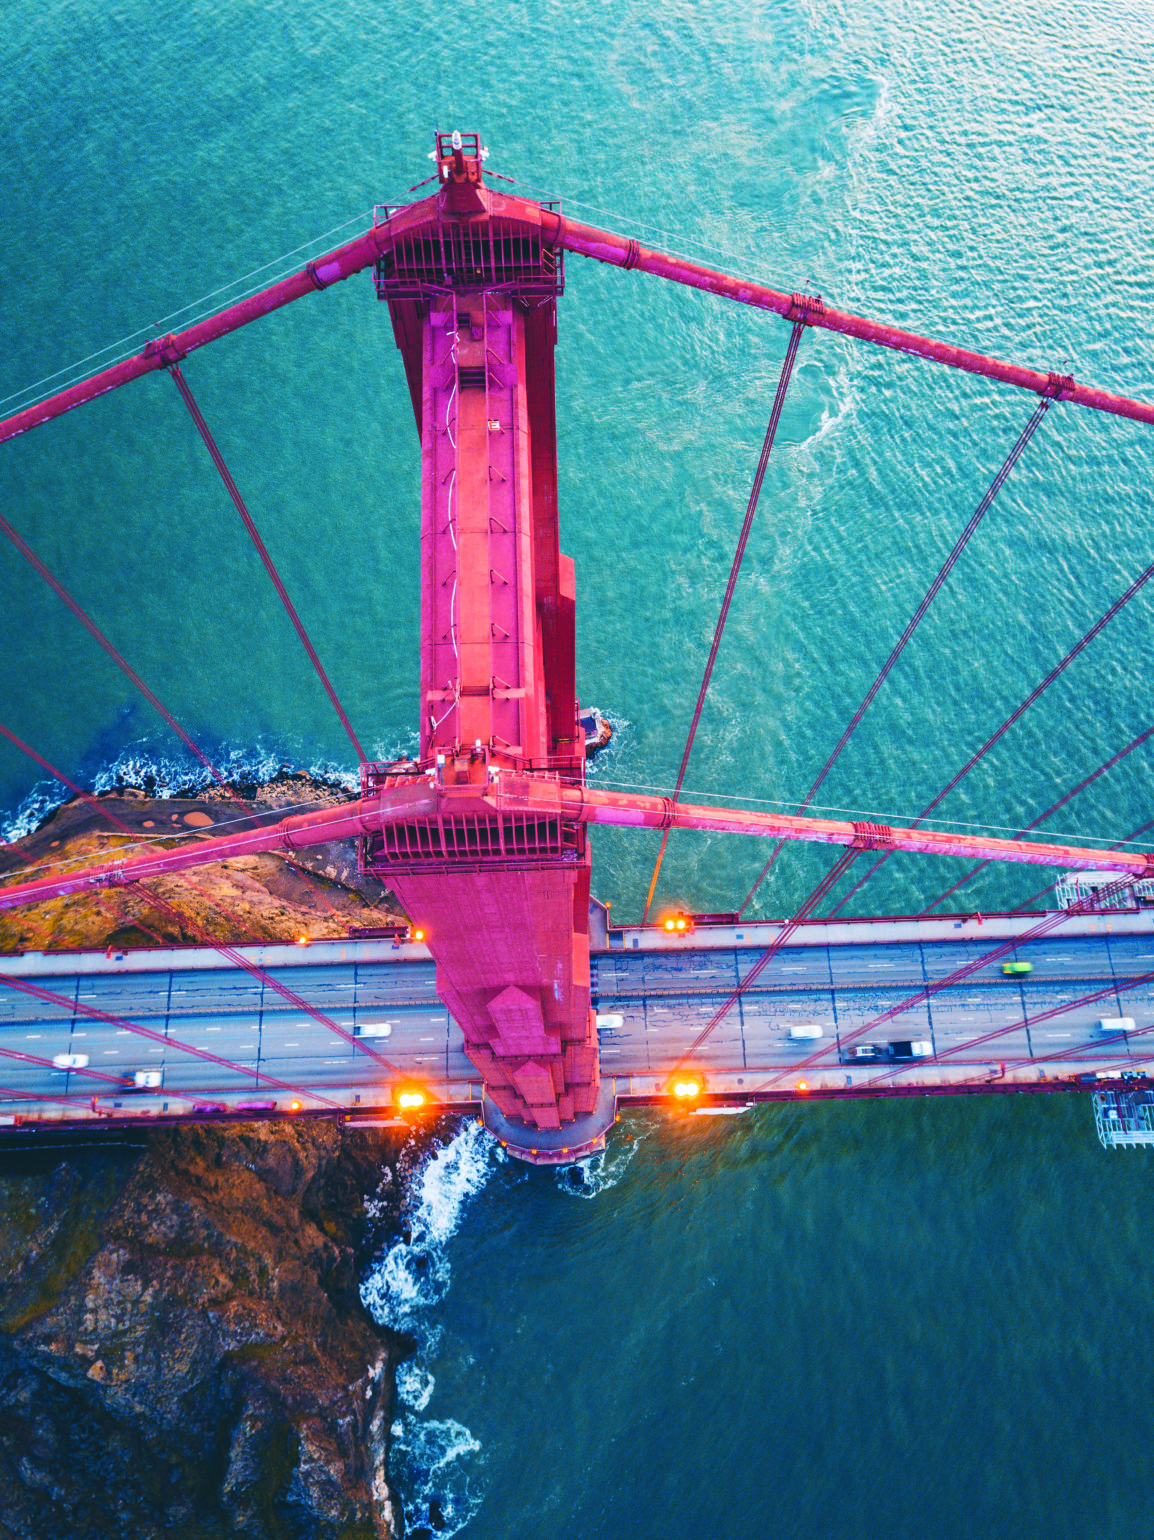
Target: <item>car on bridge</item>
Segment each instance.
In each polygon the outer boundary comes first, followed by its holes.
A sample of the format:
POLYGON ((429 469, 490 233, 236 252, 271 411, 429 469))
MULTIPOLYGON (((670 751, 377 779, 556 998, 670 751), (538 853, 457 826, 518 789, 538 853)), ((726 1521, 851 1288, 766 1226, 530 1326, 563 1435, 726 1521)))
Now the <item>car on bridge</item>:
POLYGON ((841 1059, 848 1063, 867 1063, 887 1061, 909 1062, 934 1056, 933 1044, 928 1040, 900 1040, 888 1042, 872 1042, 853 1044, 842 1050, 841 1059))

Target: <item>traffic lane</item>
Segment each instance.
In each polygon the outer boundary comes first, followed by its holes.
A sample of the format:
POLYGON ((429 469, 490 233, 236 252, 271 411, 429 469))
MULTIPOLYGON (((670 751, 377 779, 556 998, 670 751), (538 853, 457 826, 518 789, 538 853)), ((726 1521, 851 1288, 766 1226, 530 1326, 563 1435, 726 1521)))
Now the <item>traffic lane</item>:
MULTIPOLYGON (((758 977, 760 983, 782 983, 799 986, 829 984, 830 978, 828 950, 824 947, 784 948, 766 962, 758 977)), ((764 952, 744 951, 735 954, 739 978, 743 981, 765 956, 764 952)))
POLYGON ((1154 971, 1154 936, 1111 936, 1109 942, 1110 955, 1116 973, 1139 975, 1154 971))
MULTIPOLYGON (((601 1034, 602 1073, 671 1073, 674 1067, 693 1047, 694 1042, 710 1021, 714 1011, 708 1004, 673 1007, 658 1003, 649 1006, 642 1016, 635 1010, 627 1014, 631 1027, 638 1029, 610 1038, 601 1034)), ((691 1056, 692 1065, 701 1069, 741 1067, 743 1050, 740 1022, 734 1012, 733 1019, 719 1026, 691 1056)))
MULTIPOLYGON (((1111 974, 1110 959, 1104 938, 1062 938, 1051 936, 1015 948, 969 973, 966 980, 985 982, 1007 978, 1003 971, 1006 963, 1029 962, 1032 972, 1024 978, 1109 978, 1111 974)), ((972 966, 993 951, 1000 951, 1003 944, 994 937, 978 942, 926 942, 921 947, 927 978, 936 982, 963 968, 972 966)))

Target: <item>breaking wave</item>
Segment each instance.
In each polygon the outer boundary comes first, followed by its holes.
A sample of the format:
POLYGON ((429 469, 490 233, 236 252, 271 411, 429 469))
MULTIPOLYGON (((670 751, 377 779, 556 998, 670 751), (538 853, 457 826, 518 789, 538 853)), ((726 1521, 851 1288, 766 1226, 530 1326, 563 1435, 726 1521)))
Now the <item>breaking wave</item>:
POLYGON ((558 1169, 555 1175, 556 1186, 567 1195, 588 1200, 615 1186, 622 1180, 641 1142, 651 1130, 641 1125, 634 1118, 631 1122, 629 1134, 622 1135, 619 1131, 623 1125, 618 1125, 609 1134, 611 1142, 602 1150, 584 1158, 570 1166, 558 1169))
MULTIPOLYGON (((436 1380, 426 1364, 441 1335, 432 1313, 448 1291, 452 1273, 446 1246, 459 1227, 469 1204, 484 1188, 499 1165, 509 1159, 478 1121, 470 1121, 445 1144, 432 1150, 410 1178, 402 1209, 403 1232, 371 1268, 361 1284, 361 1298, 377 1323, 409 1334, 417 1344, 415 1355, 399 1367, 396 1377, 398 1416, 392 1427, 391 1474, 402 1494, 410 1530, 426 1526, 446 1538, 459 1532, 481 1506, 472 1458, 482 1449, 467 1427, 451 1419, 439 1420, 422 1416, 431 1402, 436 1380)), ((373 1199, 365 1203, 373 1214, 373 1199)))
MULTIPOLYGON (((198 796, 216 784, 211 773, 191 756, 167 755, 148 745, 130 745, 93 775, 76 774, 75 781, 93 795, 133 788, 157 799, 198 796)), ((218 750, 211 758, 228 781, 243 786, 265 784, 280 775, 303 772, 314 779, 355 793, 359 788, 359 769, 330 760, 300 761, 263 748, 218 750)), ((11 843, 35 831, 54 810, 73 799, 73 793, 52 778, 38 780, 15 808, 0 813, 0 838, 11 843)), ((373 751, 381 759, 393 759, 408 751, 408 745, 376 744, 373 751)))

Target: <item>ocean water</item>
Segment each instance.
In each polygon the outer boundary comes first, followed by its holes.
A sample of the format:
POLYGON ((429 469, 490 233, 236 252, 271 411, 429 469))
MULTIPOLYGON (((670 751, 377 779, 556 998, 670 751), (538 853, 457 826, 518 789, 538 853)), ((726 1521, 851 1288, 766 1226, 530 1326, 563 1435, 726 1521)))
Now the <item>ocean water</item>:
MULTIPOLYGON (((479 4, 451 13, 394 6, 11 0, 0 29, 1 397, 158 323, 229 284, 215 304, 335 243, 424 175, 434 127, 481 130, 495 169, 561 196, 575 215, 857 311, 1135 395, 1154 397, 1154 262, 1149 243, 1154 10, 1149 3, 774 4, 479 4)), ((1141 1417, 1145 1166, 1097 1151, 1084 1105, 767 1110, 720 1129, 655 1124, 587 1202, 546 1176, 495 1165, 438 1244, 451 1266, 424 1372, 434 1378, 411 1478, 459 1443, 466 1534, 793 1534, 814 1521, 849 1534, 1070 1533, 1140 1515, 1141 1417)), ((690 791, 787 803, 802 797, 1033 406, 1005 388, 830 336, 806 335, 687 781, 690 791)), ((694 292, 571 259, 561 308, 558 392, 563 547, 577 560, 579 691, 621 727, 598 776, 617 785, 672 783, 787 338, 783 323, 694 292)), ((151 376, 0 451, 0 506, 197 740, 230 763, 354 768, 350 750, 168 380, 151 376)), ((417 716, 419 470, 415 432, 387 318, 366 276, 306 300, 190 358, 184 370, 359 733, 374 754, 408 746, 417 716)), ((882 818, 915 814, 1154 556, 1148 514, 1154 437, 1139 426, 1061 406, 1053 409, 820 794, 820 803, 882 818)), ((27 566, 0 550, 0 720, 71 775, 97 786, 117 771, 178 782, 191 769, 178 744, 27 566)), ((1151 723, 1149 594, 1141 592, 938 811, 955 823, 1018 828, 1151 723)), ((661 894, 709 910, 739 901, 763 858, 750 844, 685 835, 670 845, 661 894)), ((1061 810, 1053 834, 1120 839, 1149 818, 1149 745, 1061 810)), ((594 888, 626 916, 641 906, 655 843, 598 831, 594 888)), ((911 911, 950 885, 958 866, 896 857, 854 902, 858 912, 911 911)), ((29 821, 51 793, 37 770, 0 743, 0 834, 29 821)), ((779 860, 760 912, 790 913, 829 860, 799 848, 779 860)), ((964 902, 989 910, 1034 892, 1040 876, 988 869, 964 902)))

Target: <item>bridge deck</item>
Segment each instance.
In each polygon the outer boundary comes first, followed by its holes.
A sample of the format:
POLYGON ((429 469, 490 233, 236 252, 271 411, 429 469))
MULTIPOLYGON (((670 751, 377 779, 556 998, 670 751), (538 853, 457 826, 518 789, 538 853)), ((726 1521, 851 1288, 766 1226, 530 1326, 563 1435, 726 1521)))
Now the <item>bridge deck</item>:
MULTIPOLYGON (((353 1113, 387 1108, 402 1076, 453 1105, 478 1104, 483 1090, 463 1051, 460 1030, 435 995, 433 965, 423 947, 352 941, 244 949, 252 959, 397 1068, 391 1072, 210 949, 59 955, 30 954, 5 961, 6 972, 161 1034, 164 1045, 8 989, 0 991, 0 1048, 49 1060, 59 1053, 88 1054, 89 1069, 113 1076, 162 1068, 165 1080, 159 1093, 127 1091, 88 1076, 0 1058, 0 1083, 9 1097, 0 1112, 27 1122, 97 1116, 194 1115, 196 1103, 268 1100, 287 1110, 292 1093, 258 1084, 257 1070, 292 1085, 308 1111, 332 1104, 353 1113), (234 1062, 243 1073, 198 1060, 175 1046, 182 1041, 234 1062)), ((1133 1016, 1141 1029, 1154 1021, 1154 982, 1127 988, 1128 980, 1154 970, 1154 913, 1074 917, 1051 936, 1025 944, 1018 955, 1034 964, 1031 975, 1007 980, 998 961, 865 1035, 858 1042, 924 1038, 933 1043, 936 1057, 907 1065, 846 1063, 843 1041, 873 1017, 1034 923, 1023 917, 813 924, 775 957, 692 1060, 711 1092, 740 1097, 771 1089, 791 1091, 802 1073, 810 1091, 861 1095, 892 1087, 940 1089, 966 1081, 1036 1084, 1114 1065, 1154 1066, 1154 1035, 1104 1036, 1096 1029, 1099 1016, 1133 1016), (1105 988, 1110 995, 1029 1027, 1025 1019, 1105 988), (791 1023, 820 1023, 826 1035, 817 1043, 791 1040, 791 1023), (800 1070, 817 1050, 823 1059, 800 1070)), ((605 932, 592 962, 599 1012, 622 1019, 601 1032, 602 1070, 624 1101, 665 1093, 670 1072, 778 930, 775 925, 703 929, 677 940, 651 930, 605 932)))

